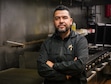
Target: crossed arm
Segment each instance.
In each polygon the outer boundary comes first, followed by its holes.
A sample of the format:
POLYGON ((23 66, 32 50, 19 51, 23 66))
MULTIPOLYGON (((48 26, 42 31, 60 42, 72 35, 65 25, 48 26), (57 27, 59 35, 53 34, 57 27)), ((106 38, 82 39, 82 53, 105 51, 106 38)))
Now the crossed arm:
MULTIPOLYGON (((54 63, 48 60, 46 63, 49 67, 53 68, 54 64, 54 63)), ((71 78, 71 75, 66 75, 66 78, 67 80, 71 78)), ((75 57, 74 60, 75 62, 77 59, 77 57, 75 57)))

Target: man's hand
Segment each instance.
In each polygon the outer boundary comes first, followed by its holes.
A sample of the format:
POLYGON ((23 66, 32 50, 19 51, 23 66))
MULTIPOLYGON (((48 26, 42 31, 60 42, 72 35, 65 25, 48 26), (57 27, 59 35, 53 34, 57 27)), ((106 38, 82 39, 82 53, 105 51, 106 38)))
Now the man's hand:
POLYGON ((75 57, 74 60, 75 62, 77 59, 77 57, 75 57))
POLYGON ((52 68, 54 64, 54 63, 48 60, 46 63, 48 66, 52 68))
POLYGON ((66 75, 66 78, 67 80, 71 78, 71 76, 70 75, 66 75))

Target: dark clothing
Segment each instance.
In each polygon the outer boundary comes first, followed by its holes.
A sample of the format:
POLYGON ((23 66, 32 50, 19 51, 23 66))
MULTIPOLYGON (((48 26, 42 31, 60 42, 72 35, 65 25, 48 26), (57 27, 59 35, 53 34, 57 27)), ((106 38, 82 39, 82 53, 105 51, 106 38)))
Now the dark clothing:
POLYGON ((69 37, 68 37, 63 40, 61 38, 57 33, 53 34, 53 36, 48 38, 42 45, 41 48, 40 52, 40 56, 39 56, 37 61, 38 67, 38 71, 40 75, 41 76, 45 78, 44 83, 45 84, 87 84, 86 78, 85 67, 86 61, 88 57, 88 47, 86 38, 78 34, 71 30, 69 37), (46 63, 47 60, 49 60, 53 62, 54 64, 53 68, 50 68, 46 63), (72 77, 68 80, 66 79, 66 75, 71 75, 72 77), (77 58, 77 59, 75 62, 74 59, 76 56, 77 58))

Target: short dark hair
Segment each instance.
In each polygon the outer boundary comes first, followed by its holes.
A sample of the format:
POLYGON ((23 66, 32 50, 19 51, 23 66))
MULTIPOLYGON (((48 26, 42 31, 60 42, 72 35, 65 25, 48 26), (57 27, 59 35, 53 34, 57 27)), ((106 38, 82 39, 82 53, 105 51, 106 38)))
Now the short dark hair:
POLYGON ((66 6, 62 5, 58 5, 55 9, 53 15, 54 17, 55 12, 58 10, 66 10, 70 13, 69 14, 71 18, 71 13, 69 8, 66 6))

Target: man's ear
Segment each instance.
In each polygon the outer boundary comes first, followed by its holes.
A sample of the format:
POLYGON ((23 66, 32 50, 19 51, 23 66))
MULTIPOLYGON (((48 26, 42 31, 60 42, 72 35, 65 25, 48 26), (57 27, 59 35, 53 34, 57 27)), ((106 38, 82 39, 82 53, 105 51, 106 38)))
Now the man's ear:
POLYGON ((71 26, 73 23, 73 18, 71 18, 70 20, 71 22, 71 26))

